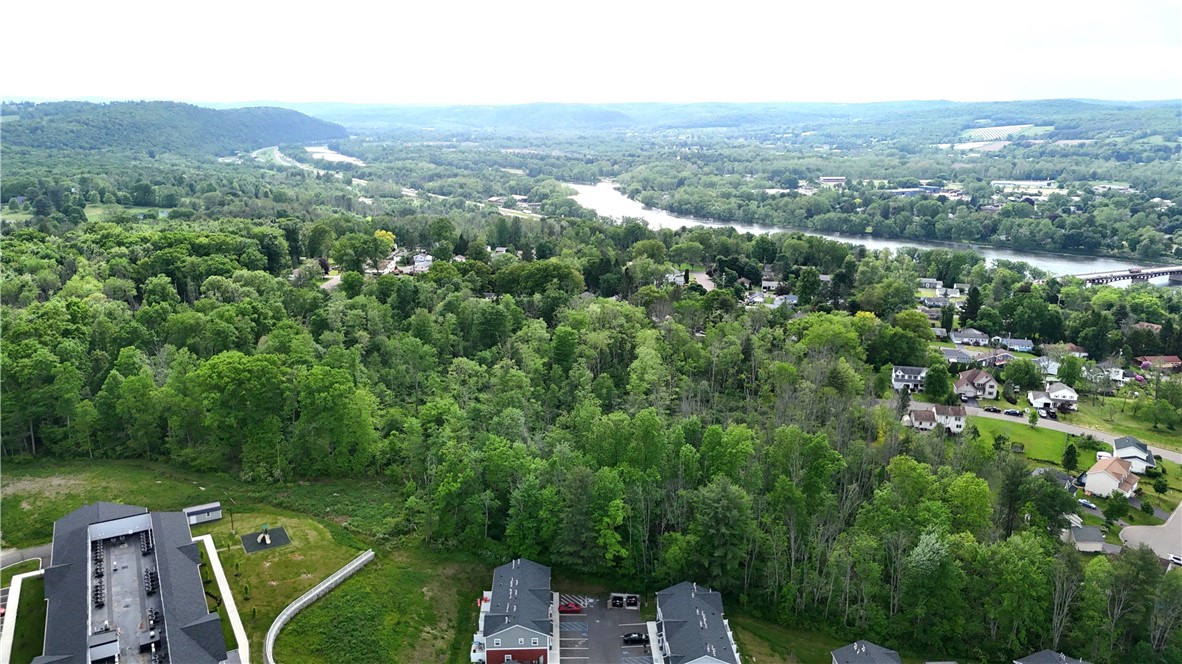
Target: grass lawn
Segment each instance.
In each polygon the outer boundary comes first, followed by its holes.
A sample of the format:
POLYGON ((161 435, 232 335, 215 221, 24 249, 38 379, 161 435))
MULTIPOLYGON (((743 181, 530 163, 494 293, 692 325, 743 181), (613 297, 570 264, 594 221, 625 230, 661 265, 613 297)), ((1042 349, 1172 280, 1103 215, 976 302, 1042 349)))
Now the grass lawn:
POLYGON ((27 580, 22 584, 20 601, 17 613, 17 623, 14 627, 14 637, 11 655, 11 664, 27 664, 43 652, 47 606, 44 595, 44 577, 27 580))
MULTIPOLYGON (((729 614, 728 619, 733 630, 743 662, 750 664, 829 664, 832 660, 831 651, 851 642, 833 637, 823 632, 780 626, 773 623, 738 614, 729 614)), ((946 657, 921 657, 900 651, 902 661, 906 664, 921 664, 926 661, 950 659, 946 657)))
MULTIPOLYGON (((1025 455, 1032 460, 1043 461, 1056 466, 1061 464, 1063 453, 1066 447, 1067 434, 1038 427, 1031 428, 1024 418, 1014 418, 1014 422, 978 417, 972 417, 968 420, 975 425, 982 436, 991 443, 999 433, 1004 434, 1013 443, 1023 443, 1025 455)), ((1084 466, 1088 461, 1082 455, 1087 452, 1081 452, 1080 465, 1084 466)))
POLYGON ((38 570, 40 567, 40 560, 27 560, 12 564, 0 570, 0 588, 9 586, 13 577, 17 575, 38 570))
POLYGON ((1182 450, 1182 430, 1170 430, 1163 425, 1154 430, 1152 424, 1133 417, 1131 408, 1123 399, 1116 397, 1099 397, 1094 405, 1090 396, 1080 400, 1078 412, 1066 415, 1064 421, 1083 427, 1095 429, 1118 435, 1131 435, 1146 443, 1174 450, 1182 450))

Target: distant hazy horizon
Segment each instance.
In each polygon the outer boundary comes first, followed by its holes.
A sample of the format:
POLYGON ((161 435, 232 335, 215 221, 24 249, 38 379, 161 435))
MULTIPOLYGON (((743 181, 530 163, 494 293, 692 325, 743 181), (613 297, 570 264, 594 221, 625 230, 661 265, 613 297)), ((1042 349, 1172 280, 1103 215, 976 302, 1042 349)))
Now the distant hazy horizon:
POLYGON ((1119 6, 1053 0, 950 3, 930 0, 890 3, 851 1, 835 9, 822 3, 769 3, 744 0, 700 6, 661 0, 607 0, 574 10, 538 0, 504 0, 498 3, 453 0, 378 6, 345 2, 303 11, 273 0, 162 5, 144 0, 118 0, 114 3, 78 3, 63 15, 60 5, 20 2, 6 8, 8 50, 23 57, 18 74, 5 78, 5 100, 96 99, 172 100, 206 104, 341 103, 396 105, 505 105, 529 103, 868 102, 939 100, 969 102, 1049 99, 1170 100, 1182 97, 1182 5, 1174 0, 1144 0, 1119 6))

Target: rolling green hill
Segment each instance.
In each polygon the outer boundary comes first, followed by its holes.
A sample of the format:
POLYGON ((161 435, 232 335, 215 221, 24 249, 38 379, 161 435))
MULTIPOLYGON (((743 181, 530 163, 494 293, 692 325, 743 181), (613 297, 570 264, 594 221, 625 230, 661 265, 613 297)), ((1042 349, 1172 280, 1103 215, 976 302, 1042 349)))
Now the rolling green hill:
POLYGON ((347 137, 347 132, 339 125, 310 117, 294 110, 270 107, 216 110, 182 103, 153 101, 98 104, 84 102, 22 103, 5 103, 0 111, 5 118, 2 129, 4 145, 59 150, 123 150, 225 154, 283 143, 312 141, 347 137))

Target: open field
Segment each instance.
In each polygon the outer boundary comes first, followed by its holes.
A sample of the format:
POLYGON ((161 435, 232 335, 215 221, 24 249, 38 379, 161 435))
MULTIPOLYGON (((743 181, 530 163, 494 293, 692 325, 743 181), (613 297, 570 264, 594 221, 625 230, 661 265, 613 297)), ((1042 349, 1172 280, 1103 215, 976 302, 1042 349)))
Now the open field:
POLYGON ((962 136, 968 140, 983 141, 992 141, 1017 136, 1032 136, 1044 134, 1053 130, 1054 126, 1036 126, 1032 124, 1019 124, 1002 126, 986 127, 970 129, 963 132, 962 136))
MULTIPOLYGON (((1010 422, 988 418, 969 417, 969 421, 974 424, 985 439, 992 443, 999 433, 1004 434, 1011 443, 1020 443, 1024 445, 1024 454, 1031 460, 1043 461, 1056 466, 1061 463, 1063 453, 1066 447, 1066 434, 1036 427, 1032 429, 1024 418, 1014 418, 1015 422, 1010 422)), ((1086 451, 1080 451, 1080 466, 1087 464, 1086 451)))
POLYGON ((12 578, 17 575, 38 570, 42 562, 34 559, 32 560, 27 560, 12 564, 0 570, 0 588, 7 587, 11 584, 12 578))
MULTIPOLYGON (((845 645, 851 641, 839 639, 824 633, 795 628, 779 626, 773 623, 737 614, 728 614, 728 619, 734 631, 740 654, 744 662, 750 664, 829 664, 832 660, 831 651, 845 645)), ((922 657, 900 652, 904 664, 917 664, 942 658, 936 657, 922 657)))
POLYGON ((28 664, 34 658, 42 654, 44 641, 47 606, 44 595, 44 577, 27 580, 22 584, 20 602, 17 613, 11 657, 12 664, 28 664))
POLYGON ((1182 429, 1171 430, 1163 425, 1155 429, 1151 424, 1133 416, 1131 403, 1118 397, 1097 397, 1094 405, 1091 397, 1081 397, 1078 412, 1065 415, 1064 421, 1079 426, 1109 432, 1117 436, 1131 435, 1146 443, 1169 449, 1182 450, 1182 429))

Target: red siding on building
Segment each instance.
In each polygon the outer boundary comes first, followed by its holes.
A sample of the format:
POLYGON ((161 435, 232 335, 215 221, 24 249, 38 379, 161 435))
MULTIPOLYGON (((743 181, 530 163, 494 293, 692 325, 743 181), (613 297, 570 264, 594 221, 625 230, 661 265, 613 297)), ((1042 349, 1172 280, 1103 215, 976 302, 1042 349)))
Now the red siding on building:
POLYGON ((540 648, 496 649, 488 649, 486 652, 487 664, 505 664, 505 662, 511 662, 515 664, 547 664, 547 648, 540 648))

